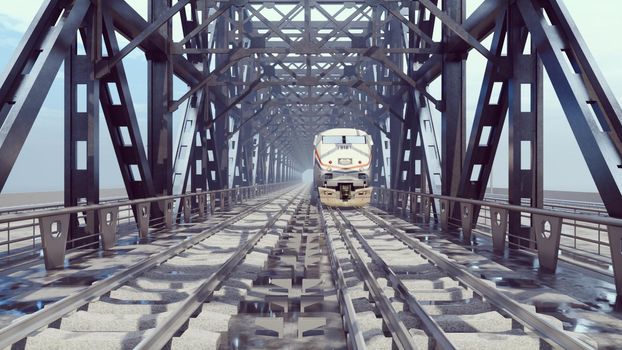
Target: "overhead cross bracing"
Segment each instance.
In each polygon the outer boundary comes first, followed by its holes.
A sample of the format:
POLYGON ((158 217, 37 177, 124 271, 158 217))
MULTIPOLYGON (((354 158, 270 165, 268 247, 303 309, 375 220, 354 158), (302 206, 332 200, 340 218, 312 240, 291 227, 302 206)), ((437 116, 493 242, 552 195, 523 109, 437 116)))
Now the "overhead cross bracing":
MULTIPOLYGON (((519 204, 527 199, 534 208, 543 205, 543 123, 542 91, 543 69, 548 73, 598 189, 611 216, 622 217, 621 132, 620 109, 564 5, 558 0, 485 0, 467 17, 465 0, 380 1, 270 1, 150 0, 148 18, 144 18, 125 0, 49 0, 37 14, 1 80, 0 95, 0 190, 4 185, 62 63, 65 70, 65 204, 98 203, 99 171, 99 103, 109 132, 127 192, 131 199, 279 181, 296 176, 311 164, 313 136, 330 127, 357 127, 373 135, 374 143, 374 185, 482 200, 507 114, 510 141, 510 203, 519 204), (123 59, 138 49, 144 52, 148 67, 148 139, 142 140, 123 59), (471 134, 467 135, 465 63, 469 55, 480 55, 487 60, 471 134), (181 136, 173 135, 174 111, 185 110, 181 136), (173 79, 183 80, 188 89, 179 95, 174 94, 173 79), (433 125, 433 111, 441 113, 441 125, 433 125), (440 80, 440 93, 430 91, 429 85, 440 80), (83 153, 87 155, 85 164, 78 168, 83 153)), ((518 217, 511 217, 510 227, 527 235, 518 217)))

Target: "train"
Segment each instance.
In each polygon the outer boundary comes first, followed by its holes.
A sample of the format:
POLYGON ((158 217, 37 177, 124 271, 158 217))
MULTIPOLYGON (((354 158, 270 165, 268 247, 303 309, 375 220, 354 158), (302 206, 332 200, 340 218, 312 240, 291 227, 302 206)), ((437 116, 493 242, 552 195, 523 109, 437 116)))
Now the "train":
POLYGON ((372 150, 373 142, 372 137, 362 130, 350 128, 334 128, 322 132, 314 136, 314 188, 318 191, 320 202, 324 205, 332 207, 363 207, 370 203, 373 188, 370 187, 371 175, 372 150))

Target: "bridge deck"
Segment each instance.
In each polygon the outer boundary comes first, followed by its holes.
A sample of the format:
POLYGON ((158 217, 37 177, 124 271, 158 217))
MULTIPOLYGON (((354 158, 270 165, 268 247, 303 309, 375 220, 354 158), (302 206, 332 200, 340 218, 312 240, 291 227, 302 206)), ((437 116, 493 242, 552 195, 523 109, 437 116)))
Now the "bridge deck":
MULTIPOLYGON (((489 281, 500 292, 522 305, 528 305, 562 330, 599 335, 590 339, 602 346, 622 343, 622 315, 615 308, 615 287, 610 278, 567 262, 560 262, 556 274, 542 272, 534 255, 523 251, 509 250, 502 256, 494 253, 490 238, 476 233, 473 245, 466 245, 453 233, 441 232, 435 224, 414 223, 411 217, 400 217, 377 208, 370 208, 364 212, 377 218, 453 260, 463 269, 481 279, 489 281)), ((278 200, 279 195, 271 194, 246 201, 224 212, 218 212, 201 223, 195 216, 192 223, 176 225, 173 229, 152 231, 148 239, 139 239, 137 232, 130 232, 111 252, 81 251, 70 254, 63 269, 48 271, 39 259, 3 269, 1 283, 0 328, 10 325, 11 321, 33 313, 69 296, 77 294, 96 282, 105 283, 113 275, 175 245, 185 241, 238 216, 268 200, 278 200)), ((325 280, 324 291, 328 297, 335 288, 331 276, 328 251, 323 233, 334 229, 334 223, 318 221, 317 206, 311 204, 301 207, 300 202, 295 211, 287 212, 286 231, 268 245, 265 252, 273 255, 266 255, 260 269, 243 279, 249 289, 240 296, 232 297, 234 310, 229 317, 239 313, 224 329, 230 338, 234 336, 243 343, 252 336, 244 324, 261 315, 281 315, 290 322, 280 307, 300 307, 299 301, 292 305, 286 294, 285 300, 269 300, 271 279, 284 276, 283 267, 270 262, 282 255, 291 254, 296 260, 304 259, 312 234, 316 234, 323 249, 319 257, 322 263, 313 276, 325 280), (287 254, 291 242, 299 231, 306 243, 287 254)), ((274 217, 277 209, 287 207, 282 205, 268 210, 257 209, 238 222, 214 233, 232 237, 252 234, 274 217)), ((324 303, 312 316, 329 319, 322 340, 339 348, 344 346, 343 329, 336 327, 337 300, 326 297, 324 303)), ((342 210, 343 217, 369 239, 386 235, 383 227, 365 219, 358 210, 342 210)), ((229 247, 200 244, 191 249, 207 257, 230 252, 249 238, 245 238, 229 247)), ((131 289, 137 298, 150 298, 149 290, 156 287, 130 283, 113 292, 127 297, 131 289)), ((205 261, 193 260, 176 265, 176 274, 182 275, 202 270, 205 261)), ((182 284, 171 282, 160 292, 161 303, 177 302, 166 298, 168 294, 185 290, 182 284)), ((301 283, 300 278, 310 278, 309 267, 304 266, 304 274, 292 280, 294 284, 301 283)), ((272 341, 268 331, 263 335, 275 349, 283 345, 282 341, 272 341)), ((70 318, 59 330, 70 329, 70 318)), ((403 261, 400 266, 404 267, 417 262, 403 261)), ((40 343, 30 341, 31 348, 40 343)), ((379 274, 378 268, 372 268, 374 274, 379 274)), ((437 301, 428 305, 444 305, 437 301)), ((283 195, 291 197, 291 190, 283 195)), ((472 303, 469 298, 461 302, 472 303)), ((86 344, 77 342, 78 347, 86 344)))

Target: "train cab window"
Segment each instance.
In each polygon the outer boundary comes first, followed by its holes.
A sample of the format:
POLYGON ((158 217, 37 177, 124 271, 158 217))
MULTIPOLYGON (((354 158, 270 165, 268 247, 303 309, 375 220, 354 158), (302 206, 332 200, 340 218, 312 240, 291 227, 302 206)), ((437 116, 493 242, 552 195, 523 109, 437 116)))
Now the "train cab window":
POLYGON ((340 144, 344 143, 343 140, 343 136, 322 136, 322 143, 327 144, 340 144))
POLYGON ((350 136, 322 136, 322 143, 327 144, 366 144, 367 140, 365 136, 352 135, 350 136))
POLYGON ((366 142, 366 137, 364 136, 345 136, 345 143, 350 144, 365 144, 366 142))

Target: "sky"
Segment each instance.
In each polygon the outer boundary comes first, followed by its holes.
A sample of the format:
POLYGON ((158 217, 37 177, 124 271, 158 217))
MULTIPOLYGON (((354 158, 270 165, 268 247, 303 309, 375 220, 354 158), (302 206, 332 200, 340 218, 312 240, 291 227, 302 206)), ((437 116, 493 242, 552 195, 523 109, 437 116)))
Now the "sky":
MULTIPOLYGON (((3 192, 31 192, 63 190, 63 72, 62 67, 11 173, 3 192)), ((544 189, 557 190, 594 191, 595 187, 558 100, 547 77, 545 81, 544 102, 544 189)), ((566 0, 564 1, 614 94, 619 100, 622 95, 622 67, 619 63, 622 41, 611 39, 618 30, 619 15, 622 5, 619 0, 600 0, 596 2, 580 0, 566 0)), ((20 1, 1 1, 0 6, 0 69, 4 70, 22 36, 44 0, 24 0, 20 1)), ((137 51, 124 59, 132 93, 144 142, 146 142, 147 86, 147 65, 142 53, 137 51)), ((119 188, 123 185, 104 120, 100 119, 100 183, 102 188, 119 188)), ((467 63, 467 114, 471 124, 485 65, 484 59, 477 53, 469 55, 467 63)), ((495 187, 507 187, 507 131, 504 131, 493 170, 493 183, 495 187)), ((128 0, 145 18, 147 14, 147 0, 128 0)), ((475 9, 482 0, 467 0, 467 13, 475 9)), ((179 95, 185 88, 180 82, 175 84, 175 94, 179 95)), ((431 94, 439 96, 437 84, 430 87, 431 94)), ((174 115, 177 122, 183 116, 183 107, 174 115)), ((436 116, 436 130, 440 132, 440 117, 436 116)), ((173 135, 178 135, 179 122, 173 135)))

